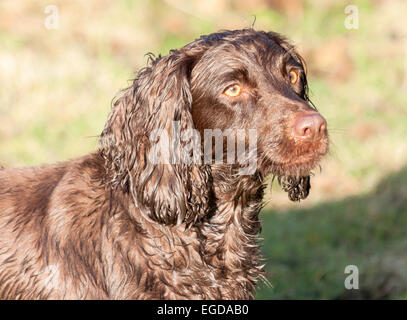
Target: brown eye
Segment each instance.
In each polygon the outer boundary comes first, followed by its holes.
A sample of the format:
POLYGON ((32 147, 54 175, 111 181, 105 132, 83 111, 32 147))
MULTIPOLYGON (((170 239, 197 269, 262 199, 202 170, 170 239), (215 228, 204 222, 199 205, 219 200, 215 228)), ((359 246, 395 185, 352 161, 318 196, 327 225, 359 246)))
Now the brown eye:
POLYGON ((292 69, 289 73, 289 75, 290 83, 293 84, 297 83, 299 77, 297 71, 293 70, 292 69))
POLYGON ((228 96, 233 97, 235 97, 239 95, 241 91, 241 87, 240 86, 236 84, 237 85, 233 85, 227 88, 224 93, 225 94, 228 96))

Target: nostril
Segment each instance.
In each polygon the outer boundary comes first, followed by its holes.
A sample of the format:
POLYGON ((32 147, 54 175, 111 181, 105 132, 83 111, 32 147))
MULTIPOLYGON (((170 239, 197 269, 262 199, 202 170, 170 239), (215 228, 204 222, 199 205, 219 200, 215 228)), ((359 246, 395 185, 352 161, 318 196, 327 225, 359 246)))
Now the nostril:
POLYGON ((304 136, 308 136, 309 135, 313 132, 312 131, 310 128, 306 127, 305 129, 304 127, 303 134, 304 136))
POLYGON ((327 125, 326 121, 322 116, 318 114, 318 115, 314 116, 316 117, 315 119, 316 125, 318 129, 318 133, 321 135, 322 134, 326 131, 327 125))
POLYGON ((320 134, 321 133, 325 132, 327 128, 327 124, 325 120, 326 119, 322 119, 324 120, 321 124, 319 130, 320 134))

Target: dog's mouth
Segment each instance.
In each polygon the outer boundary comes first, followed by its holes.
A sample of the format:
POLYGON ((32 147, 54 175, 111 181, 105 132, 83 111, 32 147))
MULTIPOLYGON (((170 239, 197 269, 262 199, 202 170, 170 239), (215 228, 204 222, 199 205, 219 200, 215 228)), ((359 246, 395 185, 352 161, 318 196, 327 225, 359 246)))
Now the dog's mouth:
POLYGON ((295 177, 308 176, 312 170, 316 168, 320 162, 323 157, 327 154, 329 149, 329 144, 327 136, 325 139, 318 140, 306 145, 300 146, 290 151, 285 157, 281 157, 278 162, 276 160, 276 166, 280 169, 278 173, 283 176, 293 176, 295 177))
POLYGON ((289 168, 295 166, 302 166, 307 167, 311 163, 312 163, 316 162, 316 158, 318 157, 322 157, 323 155, 316 154, 318 155, 316 155, 312 152, 308 152, 296 158, 285 161, 280 164, 283 168, 289 168))
POLYGON ((317 168, 321 160, 327 152, 319 153, 312 152, 308 152, 291 159, 276 161, 268 160, 264 161, 269 164, 266 166, 266 170, 275 176, 280 177, 293 177, 298 178, 306 176, 309 176, 314 169, 317 168))
POLYGON ((324 141, 320 141, 318 144, 314 144, 300 150, 296 149, 295 152, 287 152, 285 157, 281 157, 278 159, 266 159, 264 160, 266 170, 276 177, 279 184, 284 191, 288 193, 288 196, 291 201, 299 201, 308 197, 311 186, 310 180, 313 170, 318 167, 321 160, 328 152, 328 140, 324 141))

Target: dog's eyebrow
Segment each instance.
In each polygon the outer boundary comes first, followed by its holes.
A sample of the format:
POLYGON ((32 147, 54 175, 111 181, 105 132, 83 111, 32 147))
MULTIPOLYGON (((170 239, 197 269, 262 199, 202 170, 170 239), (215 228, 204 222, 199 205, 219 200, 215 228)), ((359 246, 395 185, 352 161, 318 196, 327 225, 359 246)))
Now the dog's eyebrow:
POLYGON ((301 62, 296 59, 296 55, 293 47, 288 50, 285 50, 284 54, 281 54, 278 65, 280 66, 282 74, 283 73, 285 73, 288 65, 289 66, 296 67, 300 69, 303 69, 303 66, 301 62))
POLYGON ((234 69, 231 71, 230 71, 223 73, 221 78, 226 82, 232 81, 235 80, 239 80, 244 81, 248 80, 248 72, 246 69, 240 68, 238 69, 234 69))
POLYGON ((286 66, 289 66, 294 67, 299 69, 303 69, 303 65, 298 61, 295 59, 290 55, 290 56, 286 61, 286 66))

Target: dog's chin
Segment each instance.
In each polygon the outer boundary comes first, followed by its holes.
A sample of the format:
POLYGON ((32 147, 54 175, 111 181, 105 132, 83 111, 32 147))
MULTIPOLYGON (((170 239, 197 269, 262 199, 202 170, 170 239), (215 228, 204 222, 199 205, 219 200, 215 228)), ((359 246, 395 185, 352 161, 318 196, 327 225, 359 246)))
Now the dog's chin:
POLYGON ((279 161, 265 160, 264 162, 266 171, 264 175, 271 175, 276 178, 282 189, 288 193, 288 196, 291 201, 298 201, 306 199, 309 193, 311 187, 310 180, 313 170, 319 166, 319 163, 324 154, 311 154, 311 153, 285 161, 279 161))
POLYGON ((310 175, 315 168, 317 168, 320 161, 320 157, 315 158, 299 158, 289 161, 276 161, 265 159, 263 167, 264 167, 264 174, 279 177, 291 177, 298 178, 310 175))
POLYGON ((314 169, 319 165, 320 159, 298 160, 298 159, 291 162, 287 162, 275 165, 273 169, 273 174, 277 176, 287 176, 299 178, 300 177, 309 176, 314 169))

